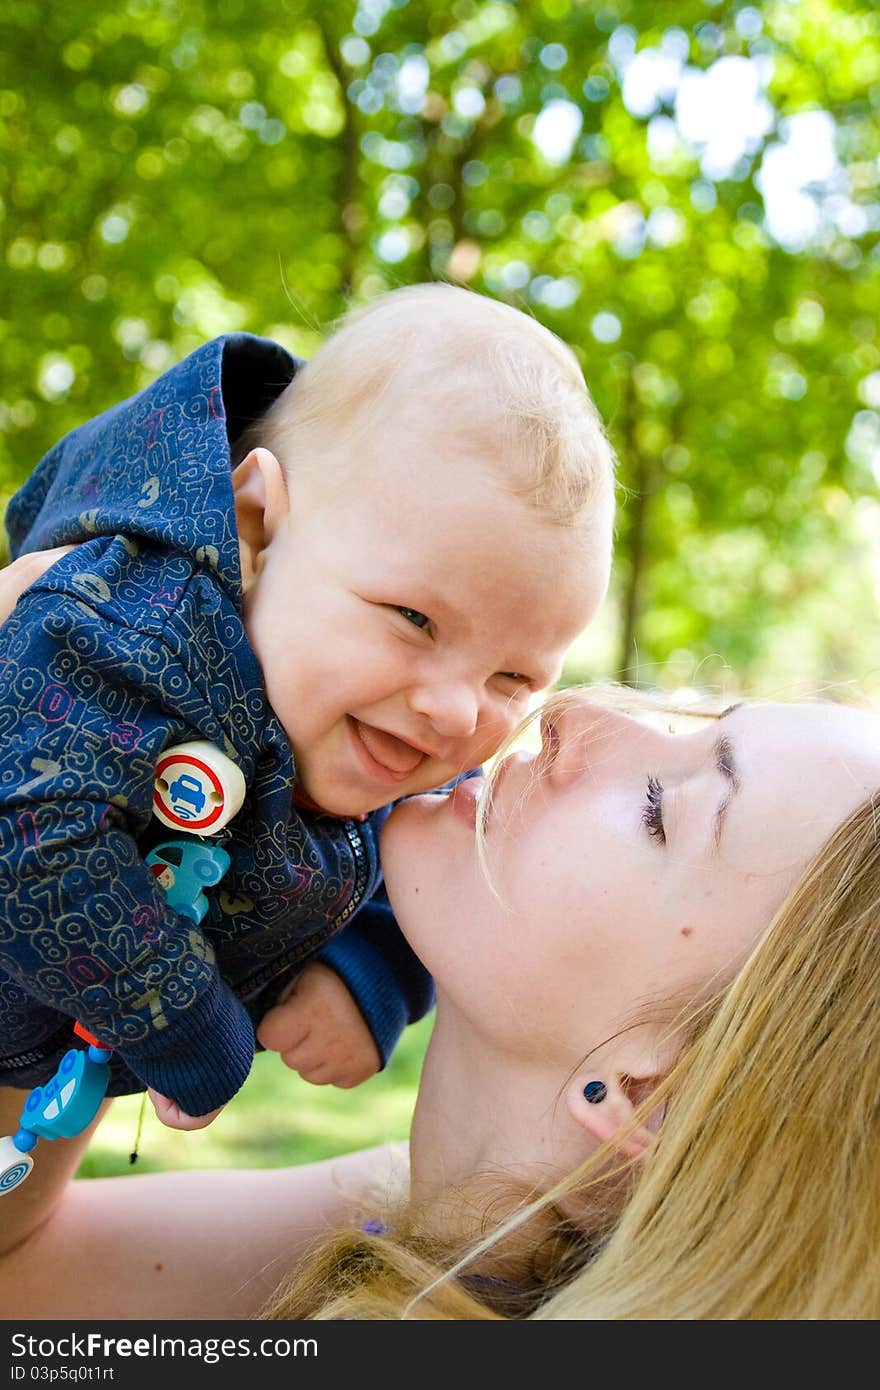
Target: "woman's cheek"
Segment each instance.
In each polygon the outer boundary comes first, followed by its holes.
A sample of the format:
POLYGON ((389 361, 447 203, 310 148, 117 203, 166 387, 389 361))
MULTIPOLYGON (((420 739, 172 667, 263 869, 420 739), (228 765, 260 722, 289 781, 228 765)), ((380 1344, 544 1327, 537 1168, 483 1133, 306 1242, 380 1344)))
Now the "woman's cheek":
POLYGON ((573 859, 565 853, 561 845, 534 846, 534 853, 528 853, 525 847, 512 848, 505 857, 504 872, 498 876, 501 904, 496 904, 499 911, 506 910, 510 919, 509 930, 518 934, 523 933, 533 938, 538 935, 548 938, 557 931, 560 921, 579 909, 586 886, 577 858, 573 859))

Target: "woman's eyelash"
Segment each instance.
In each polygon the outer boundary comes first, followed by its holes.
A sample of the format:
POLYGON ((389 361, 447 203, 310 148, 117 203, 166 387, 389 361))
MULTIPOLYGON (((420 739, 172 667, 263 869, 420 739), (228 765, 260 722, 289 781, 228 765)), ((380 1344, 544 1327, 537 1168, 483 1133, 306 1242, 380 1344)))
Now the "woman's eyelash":
POLYGON ((651 836, 664 844, 666 840, 662 811, 663 786, 656 776, 649 775, 647 781, 646 801, 642 814, 642 821, 651 836))
POLYGON ((429 625, 430 619, 425 615, 416 610, 403 606, 398 605, 395 610, 401 614, 404 618, 418 628, 423 629, 429 625))

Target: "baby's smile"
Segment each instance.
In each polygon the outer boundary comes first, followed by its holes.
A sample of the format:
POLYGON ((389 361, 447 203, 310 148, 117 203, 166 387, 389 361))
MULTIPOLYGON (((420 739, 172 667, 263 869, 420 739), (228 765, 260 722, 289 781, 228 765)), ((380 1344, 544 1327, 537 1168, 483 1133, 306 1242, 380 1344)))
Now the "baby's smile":
POLYGON ((366 770, 378 780, 398 783, 411 776, 426 755, 410 742, 390 732, 365 723, 354 716, 348 716, 356 749, 366 770))

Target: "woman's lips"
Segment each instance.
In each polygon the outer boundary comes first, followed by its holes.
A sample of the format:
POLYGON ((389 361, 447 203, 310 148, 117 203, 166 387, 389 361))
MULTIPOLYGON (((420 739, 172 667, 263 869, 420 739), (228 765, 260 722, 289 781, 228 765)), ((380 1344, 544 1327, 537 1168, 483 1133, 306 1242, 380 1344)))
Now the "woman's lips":
MULTIPOLYGON (((499 809, 498 799, 502 785, 510 774, 514 774, 514 788, 518 785, 520 795, 526 783, 523 776, 516 777, 517 770, 521 769, 531 778, 535 754, 525 750, 519 750, 507 755, 496 768, 493 776, 491 795, 486 811, 486 818, 484 824, 488 825, 494 813, 505 808, 502 804, 499 809)), ((455 784, 450 799, 452 812, 474 828, 477 818, 477 804, 486 784, 486 779, 480 775, 455 784)))
POLYGON ((476 827, 478 802, 485 784, 484 780, 480 775, 467 779, 456 784, 450 795, 449 802, 451 812, 472 829, 476 827))
POLYGON ((352 727, 353 743, 362 764, 373 779, 391 784, 397 784, 411 776, 423 760, 424 754, 395 736, 365 724, 353 716, 348 716, 352 727))

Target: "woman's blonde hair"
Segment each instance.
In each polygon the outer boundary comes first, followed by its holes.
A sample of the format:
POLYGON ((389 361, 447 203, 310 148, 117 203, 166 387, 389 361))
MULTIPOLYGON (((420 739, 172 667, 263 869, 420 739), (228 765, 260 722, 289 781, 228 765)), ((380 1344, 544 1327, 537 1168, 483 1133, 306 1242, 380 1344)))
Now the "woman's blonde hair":
POLYGON ((448 436, 451 428, 461 428, 489 459, 502 458, 505 478, 510 490, 530 501, 549 519, 565 526, 579 521, 597 503, 612 507, 615 458, 575 355, 555 334, 524 312, 490 298, 442 281, 397 288, 347 313, 265 413, 236 441, 234 463, 258 445, 271 449, 288 471, 328 464, 327 442, 347 437, 364 438, 392 416, 402 398, 428 401, 434 409, 429 422, 448 436))
POLYGON ((621 1161, 608 1170, 614 1144, 606 1144, 551 1191, 520 1201, 514 1215, 500 1222, 487 1215, 486 1236, 474 1250, 429 1251, 408 1235, 405 1219, 396 1236, 343 1235, 280 1296, 266 1317, 474 1319, 517 1316, 591 1320, 853 1320, 880 1318, 880 844, 876 796, 859 805, 822 846, 732 982, 688 1019, 682 1052, 672 1071, 636 1111, 633 1128, 661 1103, 666 1114, 650 1161, 639 1166, 621 1161), (594 1202, 592 1244, 577 1241, 561 1214, 574 1200, 594 1202), (513 1239, 521 1302, 494 1275, 513 1239))

